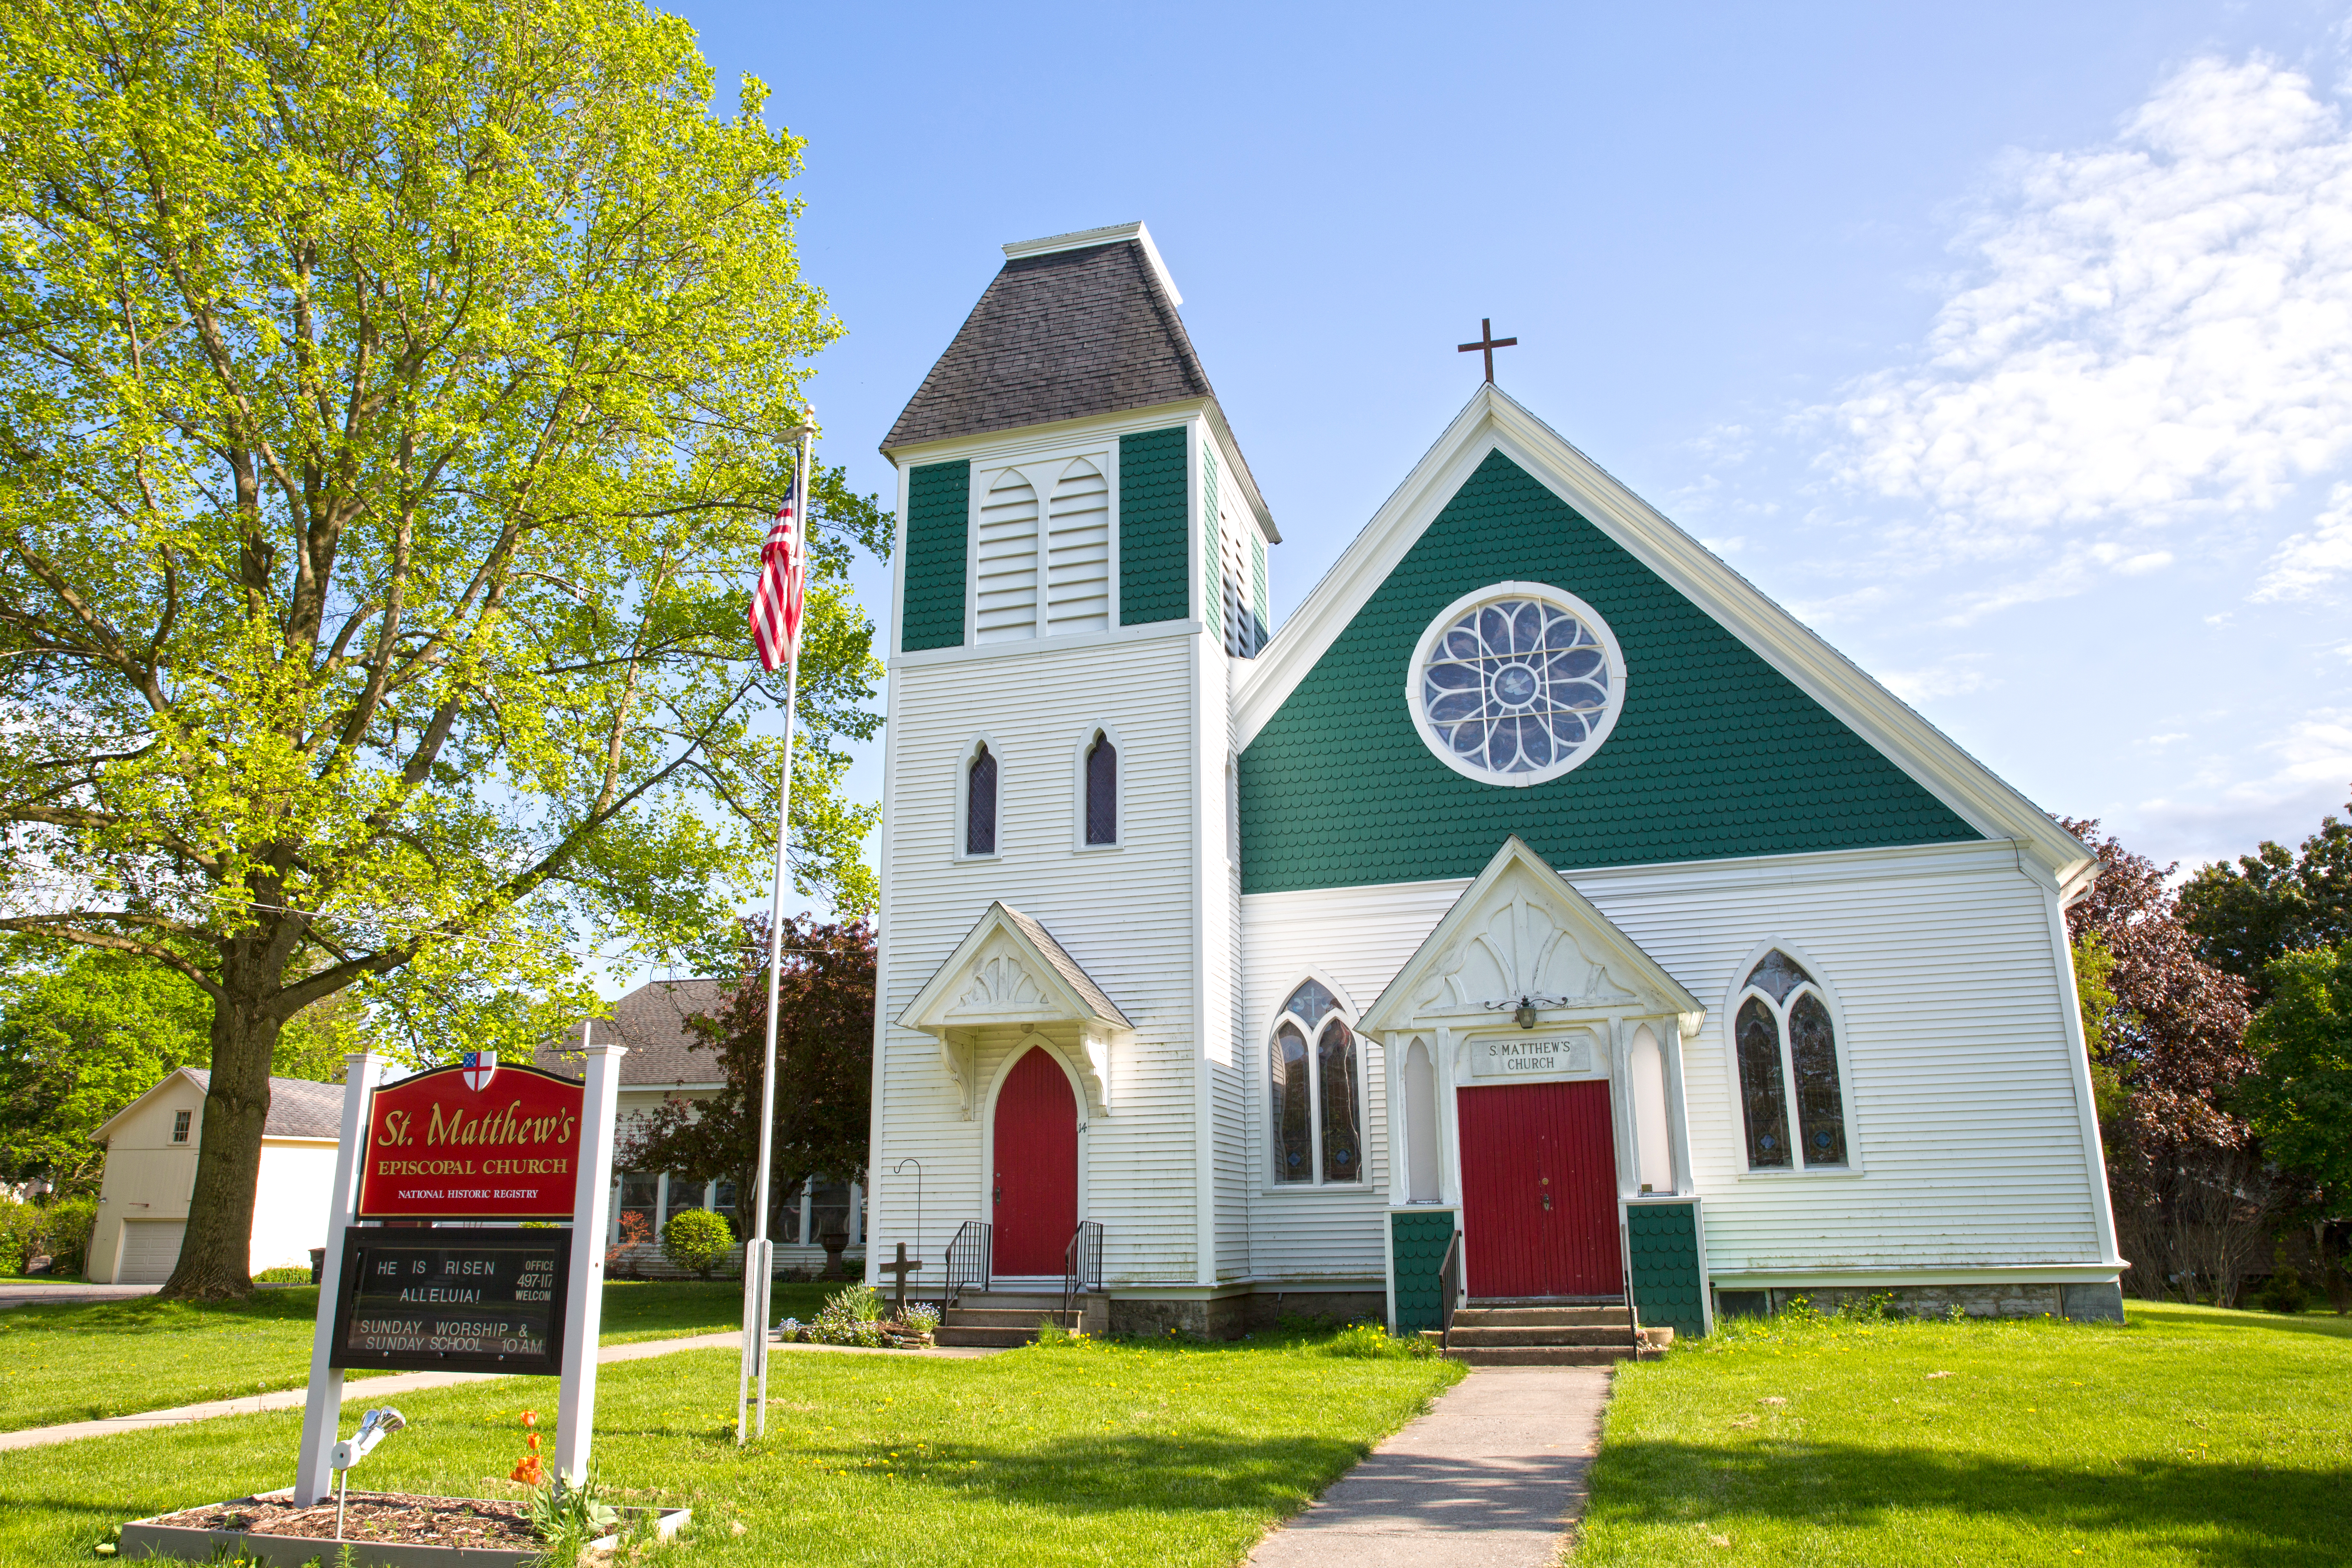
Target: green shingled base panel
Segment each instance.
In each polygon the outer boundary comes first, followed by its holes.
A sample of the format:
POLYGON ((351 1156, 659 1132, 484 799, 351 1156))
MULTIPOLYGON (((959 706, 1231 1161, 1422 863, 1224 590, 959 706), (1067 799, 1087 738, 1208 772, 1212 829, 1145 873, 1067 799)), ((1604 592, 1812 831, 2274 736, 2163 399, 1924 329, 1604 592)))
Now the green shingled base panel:
POLYGON ((1394 1212, 1391 1216, 1397 1333, 1403 1334, 1441 1327, 1442 1300, 1438 1277, 1456 1226, 1456 1215, 1451 1209, 1423 1212, 1394 1212))
POLYGON ((961 646, 964 640, 970 488, 970 462, 953 462, 917 467, 909 474, 901 649, 909 651, 961 646))
POLYGON ((1698 1242, 1696 1205, 1686 1204, 1626 1205, 1633 1295, 1642 1325, 1672 1327, 1679 1337, 1699 1337, 1705 1333, 1704 1294, 1706 1285, 1698 1242))
POLYGON ((1120 625, 1127 626, 1186 619, 1190 609, 1186 440, 1181 427, 1123 436, 1119 443, 1119 566, 1120 625))
POLYGON ((1979 839, 1968 824, 1701 610, 1499 451, 1486 458, 1242 755, 1238 773, 1246 893, 1475 876, 1514 831, 1556 867, 1599 866, 1979 839), (1424 746, 1407 707, 1407 668, 1422 632, 1454 599, 1505 580, 1551 584, 1590 603, 1615 632, 1628 666, 1627 699, 1612 734, 1591 758, 1561 777, 1526 789, 1486 784, 1453 772, 1424 746))

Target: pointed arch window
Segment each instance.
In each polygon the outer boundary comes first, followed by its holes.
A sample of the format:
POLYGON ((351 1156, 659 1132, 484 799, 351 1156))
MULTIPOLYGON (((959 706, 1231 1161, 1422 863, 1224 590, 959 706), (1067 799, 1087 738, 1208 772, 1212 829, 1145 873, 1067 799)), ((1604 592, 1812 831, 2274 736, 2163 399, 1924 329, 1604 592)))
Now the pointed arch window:
POLYGON ((1319 982, 1308 980, 1287 998, 1274 1030, 1269 1050, 1273 1180, 1279 1184, 1359 1184, 1365 1179, 1360 1053, 1352 1029, 1335 996, 1319 982))
POLYGON ((1097 730, 1084 754, 1085 824, 1085 843, 1093 847, 1118 844, 1118 759, 1116 747, 1107 732, 1097 730))
POLYGON ((1775 948, 1752 968, 1736 1005, 1733 1027, 1748 1164, 1752 1170, 1845 1169, 1850 1167, 1847 1123, 1834 1022, 1824 993, 1811 975, 1789 955, 1775 948))
POLYGON ((965 768, 964 853, 968 856, 993 856, 997 849, 998 763, 985 742, 978 742, 965 768))

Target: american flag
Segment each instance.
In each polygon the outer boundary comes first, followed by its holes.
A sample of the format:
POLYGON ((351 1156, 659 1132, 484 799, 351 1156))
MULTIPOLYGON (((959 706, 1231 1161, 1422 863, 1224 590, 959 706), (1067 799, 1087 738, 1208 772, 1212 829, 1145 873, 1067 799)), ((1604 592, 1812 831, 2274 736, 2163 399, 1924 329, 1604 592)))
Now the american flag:
POLYGON ((761 552, 761 573, 749 616, 757 652, 764 669, 772 672, 796 658, 803 613, 805 568, 805 543, 801 527, 796 482, 769 530, 761 552))

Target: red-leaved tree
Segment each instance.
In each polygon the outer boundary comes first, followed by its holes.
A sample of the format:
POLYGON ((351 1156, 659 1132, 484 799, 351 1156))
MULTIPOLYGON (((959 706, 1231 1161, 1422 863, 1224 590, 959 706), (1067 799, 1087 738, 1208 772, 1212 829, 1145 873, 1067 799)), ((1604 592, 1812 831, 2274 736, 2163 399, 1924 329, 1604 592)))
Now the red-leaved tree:
POLYGON ((2264 1243, 2281 1195, 2248 1124, 2227 1109, 2231 1094, 2256 1065, 2243 1045, 2250 1013, 2244 983, 2202 960, 2167 881, 2173 870, 2128 851, 2094 821, 2060 818, 2102 862, 2102 875, 2067 916, 2080 969, 2085 953, 2105 953, 2106 998, 2084 990, 2094 1068, 2104 1088, 2101 1121, 2119 1243, 2133 1265, 2126 1283, 2137 1294, 2155 1300, 2173 1289, 2192 1300, 2201 1291, 2225 1302, 2234 1295, 2239 1274, 2264 1243))
MULTIPOLYGON (((788 1197, 795 1207, 800 1184, 813 1177, 855 1179, 867 1158, 876 974, 876 939, 867 922, 822 923, 795 917, 784 924, 778 1006, 779 1021, 770 1205, 770 1236, 776 1234, 788 1197)), ((615 1168, 671 1171, 692 1180, 731 1180, 747 1235, 757 1173, 759 1110, 765 1048, 767 977, 764 962, 753 962, 713 1012, 688 1021, 711 1042, 719 1056, 722 1088, 697 1103, 673 1097, 632 1123, 617 1142, 615 1168)), ((746 921, 746 948, 762 961, 768 950, 766 920, 746 921)))

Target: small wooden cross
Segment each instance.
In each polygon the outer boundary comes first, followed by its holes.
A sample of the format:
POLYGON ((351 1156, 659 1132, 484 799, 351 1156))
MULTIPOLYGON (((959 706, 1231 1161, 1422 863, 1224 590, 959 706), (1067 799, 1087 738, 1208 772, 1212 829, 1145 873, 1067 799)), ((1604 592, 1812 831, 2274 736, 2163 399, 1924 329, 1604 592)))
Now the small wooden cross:
POLYGON ((1458 352, 1483 352, 1485 366, 1485 379, 1489 384, 1495 382, 1493 354, 1496 349, 1517 345, 1516 337, 1496 340, 1493 337, 1490 319, 1482 319, 1482 341, 1459 345, 1458 352))
POLYGON ((896 1276, 896 1310, 899 1318, 904 1319, 906 1278, 908 1273, 921 1269, 924 1266, 920 1261, 911 1261, 908 1258, 906 1244, 902 1241, 897 1244, 895 1262, 877 1266, 877 1272, 896 1276))

